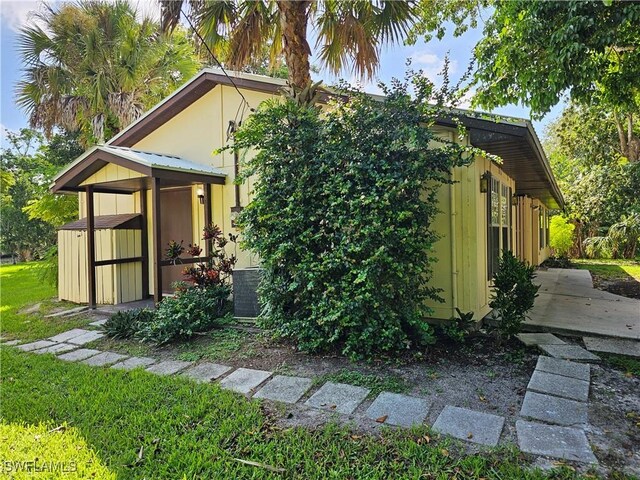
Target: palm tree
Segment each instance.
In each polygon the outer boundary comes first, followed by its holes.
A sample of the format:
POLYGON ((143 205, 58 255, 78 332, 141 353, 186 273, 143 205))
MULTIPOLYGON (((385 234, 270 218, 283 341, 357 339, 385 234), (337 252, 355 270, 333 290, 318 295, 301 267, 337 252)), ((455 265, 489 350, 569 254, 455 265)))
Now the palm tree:
POLYGON ((363 78, 373 76, 378 66, 381 45, 398 43, 405 37, 417 18, 416 1, 370 0, 302 0, 298 1, 280 0, 161 0, 163 29, 169 31, 177 26, 183 13, 183 3, 189 3, 189 18, 195 25, 196 30, 216 55, 221 55, 229 68, 240 69, 263 51, 265 45, 269 45, 272 63, 283 55, 289 72, 289 82, 295 87, 301 89, 310 83, 310 48, 307 37, 307 30, 310 25, 315 29, 321 63, 334 73, 338 73, 351 63, 355 74, 363 78))
POLYGON ((48 137, 54 128, 80 132, 80 139, 85 146, 101 142, 135 120, 148 108, 162 99, 198 70, 199 62, 186 34, 180 31, 170 37, 159 33, 159 25, 148 19, 136 20, 136 12, 127 2, 83 2, 75 4, 65 4, 58 8, 48 6, 38 16, 44 26, 34 24, 23 27, 19 35, 18 46, 24 69, 23 79, 17 83, 17 104, 29 114, 31 127, 43 129, 48 137))

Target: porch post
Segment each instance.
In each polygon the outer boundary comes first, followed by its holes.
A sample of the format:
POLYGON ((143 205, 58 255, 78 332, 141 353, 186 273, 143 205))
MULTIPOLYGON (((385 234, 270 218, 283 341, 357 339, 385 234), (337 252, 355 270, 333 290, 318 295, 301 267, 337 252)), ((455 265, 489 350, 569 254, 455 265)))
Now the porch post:
POLYGON ((149 255, 148 232, 148 221, 147 188, 140 189, 140 201, 142 221, 141 236, 142 269, 142 296, 144 300, 149 297, 149 255))
POLYGON ((160 203, 160 178, 152 178, 152 220, 154 235, 153 243, 154 281, 154 301, 158 304, 162 299, 162 267, 161 263, 162 259, 161 222, 160 203))
MULTIPOLYGON (((211 195, 211 184, 205 182, 204 187, 204 222, 206 228, 211 224, 212 220, 211 195)), ((205 241, 205 256, 209 257, 210 249, 210 241, 205 241)))
POLYGON ((88 276, 88 301, 90 309, 95 309, 97 305, 96 301, 95 254, 95 232, 94 193, 92 184, 85 187, 86 199, 86 211, 87 233, 88 276))

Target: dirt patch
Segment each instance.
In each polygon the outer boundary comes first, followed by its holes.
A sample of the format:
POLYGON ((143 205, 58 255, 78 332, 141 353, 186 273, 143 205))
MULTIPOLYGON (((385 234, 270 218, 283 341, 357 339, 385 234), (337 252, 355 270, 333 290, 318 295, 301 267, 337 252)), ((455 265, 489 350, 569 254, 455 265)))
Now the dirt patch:
POLYGON ((592 273, 594 287, 607 292, 631 298, 640 299, 640 282, 632 278, 618 279, 612 279, 596 275, 592 273))
POLYGON ((602 464, 612 469, 617 469, 630 475, 640 475, 640 378, 613 368, 605 362, 601 365, 592 365, 592 375, 589 408, 589 421, 591 428, 588 436, 597 457, 602 464))

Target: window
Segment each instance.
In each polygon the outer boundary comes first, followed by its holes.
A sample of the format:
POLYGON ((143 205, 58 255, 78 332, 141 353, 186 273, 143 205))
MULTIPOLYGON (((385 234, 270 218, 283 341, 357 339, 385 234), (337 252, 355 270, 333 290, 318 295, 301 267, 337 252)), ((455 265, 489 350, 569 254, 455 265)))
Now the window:
POLYGON ((550 231, 549 233, 550 227, 550 215, 548 210, 545 210, 545 215, 546 219, 545 224, 545 246, 549 247, 550 235, 550 231))
POLYGON ((510 187, 500 183, 499 179, 489 176, 489 190, 487 194, 487 220, 488 224, 487 241, 488 267, 488 278, 491 279, 498 268, 501 252, 507 250, 511 250, 511 233, 512 223, 511 200, 512 193, 510 187))
POLYGON ((545 245, 545 213, 544 209, 541 204, 539 207, 539 249, 543 249, 545 245))

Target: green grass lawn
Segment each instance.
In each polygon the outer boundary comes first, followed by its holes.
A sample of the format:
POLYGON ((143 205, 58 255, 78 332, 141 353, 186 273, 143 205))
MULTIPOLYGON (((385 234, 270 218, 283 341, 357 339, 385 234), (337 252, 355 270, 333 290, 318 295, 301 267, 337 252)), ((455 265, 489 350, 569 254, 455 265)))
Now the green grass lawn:
POLYGON ((606 259, 572 259, 571 262, 575 264, 576 268, 589 270, 591 273, 599 276, 606 280, 623 279, 631 277, 640 283, 640 261, 623 259, 622 260, 606 259))
MULTIPOLYGON (((385 430, 383 437, 355 434, 346 427, 331 425, 313 430, 298 428, 281 430, 263 411, 260 403, 222 389, 216 384, 200 384, 177 377, 160 377, 141 370, 125 372, 63 362, 50 355, 23 353, 12 347, 2 347, 1 352, 0 388, 1 400, 0 419, 4 424, 3 431, 17 432, 32 425, 45 426, 52 432, 61 425, 72 427, 79 452, 89 449, 109 472, 123 479, 219 479, 294 478, 298 479, 478 478, 504 479, 577 478, 575 472, 565 466, 550 474, 531 469, 526 457, 514 448, 485 451, 466 455, 457 444, 439 438, 426 427, 411 430, 385 430), (259 465, 248 465, 242 461, 255 462, 259 465)), ((27 264, 16 267, 2 267, 2 333, 24 339, 42 338, 74 326, 73 321, 48 321, 37 315, 26 316, 16 313, 24 305, 48 299, 54 295, 54 290, 41 284, 27 264)))
MULTIPOLYGON (((36 262, 13 265, 0 265, 0 333, 7 338, 18 338, 25 341, 41 339, 52 336, 72 328, 79 327, 87 324, 89 320, 81 317, 63 318, 44 318, 45 314, 56 304, 56 288, 39 279, 36 262), (41 303, 40 312, 32 315, 22 315, 17 312, 34 303, 41 303)), ((62 303, 62 305, 71 306, 71 304, 62 303)))

